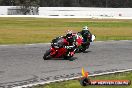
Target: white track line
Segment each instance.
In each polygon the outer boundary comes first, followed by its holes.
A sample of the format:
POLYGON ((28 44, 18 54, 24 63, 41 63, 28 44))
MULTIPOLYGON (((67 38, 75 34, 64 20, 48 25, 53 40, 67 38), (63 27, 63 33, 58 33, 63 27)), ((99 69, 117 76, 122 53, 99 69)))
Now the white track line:
MULTIPOLYGON (((42 44, 45 45, 43 44, 48 45, 52 43, 35 43, 31 44, 12 44, 4 45, 0 45, 1 48, 2 46, 5 47, 9 46, 13 46, 26 45, 30 46, 42 44)), ((117 40, 107 40, 108 41, 95 41, 92 43, 97 42, 112 42, 117 40)), ((127 41, 125 42, 131 41, 132 41, 132 40, 118 40, 119 41, 125 41, 123 42, 127 41)))
POLYGON ((35 43, 33 44, 10 44, 4 45, 0 45, 0 47, 4 47, 13 46, 22 46, 26 45, 29 46, 38 45, 42 44, 40 45, 48 45, 52 43, 35 43))
MULTIPOLYGON (((63 79, 50 81, 37 83, 25 85, 21 86, 13 87, 14 88, 21 88, 30 87, 38 85, 47 84, 55 82, 58 82, 70 80, 77 79, 83 76, 79 76, 77 77, 67 78, 63 79)), ((89 75, 90 76, 97 76, 109 74, 119 73, 123 72, 132 71, 132 69, 128 69, 126 70, 122 70, 110 72, 106 72, 97 74, 89 75)))

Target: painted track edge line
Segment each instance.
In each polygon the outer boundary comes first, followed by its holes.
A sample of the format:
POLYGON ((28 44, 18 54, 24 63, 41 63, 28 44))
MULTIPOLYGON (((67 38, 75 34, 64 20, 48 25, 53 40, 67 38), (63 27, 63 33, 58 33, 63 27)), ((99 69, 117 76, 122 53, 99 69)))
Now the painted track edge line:
POLYGON ((41 44, 46 45, 52 44, 50 43, 34 43, 32 44, 10 44, 0 45, 0 47, 4 47, 13 46, 28 46, 39 45, 43 45, 41 44))
MULTIPOLYGON (((28 45, 26 46, 39 45, 41 44, 48 45, 52 43, 33 43, 31 44, 9 44, 5 45, 7 44, 3 45, 0 45, 0 47, 4 46, 2 47, 11 46, 21 46, 28 45)), ((108 40, 104 41, 95 41, 92 43, 97 42, 107 42, 120 41, 132 41, 132 40, 108 40)))
MULTIPOLYGON (((68 78, 56 80, 44 82, 42 82, 31 84, 21 86, 13 87, 14 88, 23 88, 30 87, 38 85, 47 84, 55 82, 58 82, 70 80, 77 79, 83 76, 79 76, 77 77, 68 78)), ((90 76, 98 76, 110 74, 119 73, 123 72, 132 71, 132 69, 125 69, 127 70, 122 70, 110 72, 105 72, 97 74, 89 75, 90 76)))

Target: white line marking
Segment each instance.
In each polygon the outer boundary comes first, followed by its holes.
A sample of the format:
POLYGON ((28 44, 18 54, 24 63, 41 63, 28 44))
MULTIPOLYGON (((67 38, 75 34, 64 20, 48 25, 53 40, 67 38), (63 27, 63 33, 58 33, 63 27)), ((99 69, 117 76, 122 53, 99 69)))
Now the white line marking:
MULTIPOLYGON (((42 82, 31 84, 21 86, 13 87, 14 88, 19 88, 30 87, 38 85, 47 84, 55 82, 58 82, 70 80, 77 79, 83 76, 79 76, 77 77, 67 78, 63 79, 50 81, 44 82, 42 82)), ((132 69, 125 69, 127 70, 122 70, 110 72, 106 72, 97 74, 89 75, 90 76, 97 76, 109 74, 119 73, 123 72, 132 71, 132 69)))
POLYGON ((52 43, 35 43, 33 44, 14 44, 4 45, 0 45, 0 47, 4 47, 13 46, 22 46, 26 45, 29 46, 38 45, 42 44, 40 45, 48 45, 52 43))
MULTIPOLYGON (((4 45, 0 45, 1 48, 2 46, 5 47, 9 46, 13 46, 26 45, 30 46, 42 44, 43 45, 45 45, 43 44, 48 45, 52 43, 34 43, 32 44, 14 44, 4 45)), ((121 41, 123 42, 124 41, 125 42, 132 41, 132 40, 107 40, 105 41, 93 41, 96 42, 109 42, 118 41, 116 42, 121 41)))

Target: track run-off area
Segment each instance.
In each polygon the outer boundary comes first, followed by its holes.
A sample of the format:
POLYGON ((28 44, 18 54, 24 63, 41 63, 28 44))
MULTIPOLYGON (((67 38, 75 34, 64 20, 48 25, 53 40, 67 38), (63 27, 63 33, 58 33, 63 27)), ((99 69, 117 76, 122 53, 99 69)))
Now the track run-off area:
POLYGON ((51 81, 52 80, 57 80, 66 78, 70 78, 74 77, 81 76, 81 68, 84 67, 86 71, 88 71, 91 75, 93 74, 97 74, 105 72, 112 72, 122 70, 132 69, 132 41, 124 40, 120 41, 98 41, 91 43, 90 48, 84 53, 76 53, 74 57, 70 60, 63 60, 62 58, 58 59, 47 60, 43 60, 43 54, 44 54, 46 50, 50 48, 50 44, 36 44, 16 45, 0 45, 0 88, 9 88, 26 85, 35 83, 51 81))

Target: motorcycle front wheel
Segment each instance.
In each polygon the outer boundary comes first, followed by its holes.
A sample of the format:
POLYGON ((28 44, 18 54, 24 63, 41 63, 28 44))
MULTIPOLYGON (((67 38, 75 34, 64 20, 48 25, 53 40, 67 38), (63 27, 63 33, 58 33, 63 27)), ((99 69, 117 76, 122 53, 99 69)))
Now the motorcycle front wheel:
POLYGON ((43 59, 46 60, 50 59, 51 58, 50 54, 50 50, 47 50, 44 54, 43 59))

